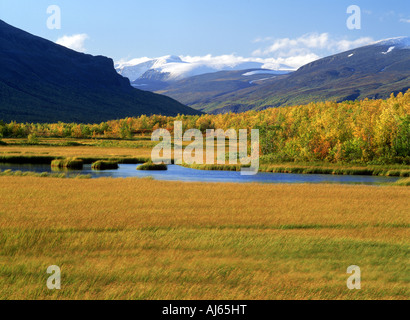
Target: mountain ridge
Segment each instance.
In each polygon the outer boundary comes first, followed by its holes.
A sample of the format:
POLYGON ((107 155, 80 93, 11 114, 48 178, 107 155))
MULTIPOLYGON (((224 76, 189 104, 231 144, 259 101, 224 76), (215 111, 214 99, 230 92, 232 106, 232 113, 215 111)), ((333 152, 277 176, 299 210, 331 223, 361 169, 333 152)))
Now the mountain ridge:
POLYGON ((198 114, 198 112, 168 97, 136 89, 131 86, 129 80, 121 76, 115 71, 113 59, 101 56, 94 56, 77 52, 12 26, 0 19, 0 62, 1 66, 0 81, 0 119, 7 121, 32 122, 53 122, 57 121, 72 122, 96 122, 146 114, 154 114, 175 115, 179 113, 198 114))
MULTIPOLYGON (((410 88, 410 37, 399 37, 379 41, 369 45, 353 49, 317 60, 300 67, 297 71, 284 75, 265 79, 254 84, 259 84, 223 93, 204 95, 199 99, 195 100, 196 92, 192 92, 191 85, 186 85, 192 78, 185 79, 185 82, 177 82, 165 89, 156 91, 174 98, 196 109, 210 113, 239 112, 308 103, 312 101, 321 101, 328 100, 340 102, 342 101, 369 98, 386 98, 392 93, 404 92, 410 88)), ((207 87, 214 85, 210 82, 204 82, 202 86, 207 87)))

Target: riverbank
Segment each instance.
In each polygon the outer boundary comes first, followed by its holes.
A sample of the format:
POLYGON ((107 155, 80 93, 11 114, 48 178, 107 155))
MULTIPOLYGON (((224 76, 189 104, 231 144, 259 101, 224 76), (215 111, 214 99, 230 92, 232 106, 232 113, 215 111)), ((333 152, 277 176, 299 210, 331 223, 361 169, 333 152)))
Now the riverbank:
MULTIPOLYGON (((142 136, 132 140, 64 139, 41 139, 34 145, 27 144, 26 139, 4 139, 8 145, 0 146, 0 163, 31 164, 51 164, 51 160, 75 157, 83 160, 84 164, 90 164, 97 161, 115 161, 121 164, 141 164, 150 161, 152 148, 156 145, 156 142, 149 141, 147 136, 142 136)), ((265 161, 261 161, 259 169, 260 172, 306 174, 351 175, 370 175, 377 176, 410 177, 410 165, 382 165, 350 164, 348 163, 336 164, 326 162, 306 163, 286 162, 288 163, 270 163, 265 161)), ((188 165, 184 164, 185 167, 202 170, 240 171, 241 165, 188 165)))
MULTIPOLYGON (((340 175, 365 175, 382 176, 405 177, 410 177, 410 166, 393 165, 364 166, 366 165, 361 166, 345 164, 335 164, 321 163, 312 164, 285 163, 283 164, 261 164, 259 167, 259 172, 272 173, 282 173, 305 174, 317 174, 340 175)), ((192 164, 194 165, 183 164, 184 167, 200 170, 210 170, 233 171, 240 171, 243 166, 237 165, 202 165, 192 164)))

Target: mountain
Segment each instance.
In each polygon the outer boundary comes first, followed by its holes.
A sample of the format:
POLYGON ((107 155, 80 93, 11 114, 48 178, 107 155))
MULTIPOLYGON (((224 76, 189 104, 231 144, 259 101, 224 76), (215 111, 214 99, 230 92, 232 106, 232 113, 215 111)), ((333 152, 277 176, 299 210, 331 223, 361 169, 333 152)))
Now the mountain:
MULTIPOLYGON (((185 58, 191 61, 186 61, 177 56, 165 56, 159 58, 151 59, 147 58, 135 59, 125 62, 117 63, 115 67, 118 73, 125 77, 129 78, 132 84, 139 86, 152 82, 160 82, 164 84, 185 79, 191 77, 221 71, 228 71, 250 69, 263 69, 264 63, 253 61, 249 61, 246 59, 234 59, 234 61, 226 56, 222 56, 217 59, 207 56, 200 58, 185 58)), ((281 65, 277 67, 279 71, 294 71, 291 67, 285 65, 281 65)))
POLYGON ((182 80, 172 82, 152 81, 148 81, 145 79, 140 79, 133 82, 133 86, 140 85, 141 89, 154 91, 174 98, 179 101, 184 101, 185 104, 200 108, 201 106, 211 102, 221 96, 226 96, 247 88, 257 87, 267 81, 274 79, 279 79, 288 73, 284 71, 275 71, 264 69, 245 69, 247 70, 229 71, 223 71, 205 74, 187 78, 182 80))
MULTIPOLYGON (((192 100, 192 96, 198 94, 198 88, 181 84, 179 88, 166 89, 159 92, 168 95, 199 110, 210 113, 242 112, 252 109, 258 110, 266 108, 308 103, 312 101, 319 101, 330 100, 338 102, 342 101, 369 98, 387 98, 391 93, 406 92, 410 87, 410 37, 400 37, 379 41, 375 43, 321 59, 308 64, 289 74, 275 77, 254 83, 255 85, 218 95, 212 93, 208 95, 202 95, 200 100, 192 100)), ((194 77, 185 81, 187 82, 194 81, 194 77)))
POLYGON ((168 97, 136 89, 131 86, 129 80, 121 76, 115 71, 113 60, 102 56, 92 56, 74 51, 11 26, 0 19, 0 120, 24 122, 97 122, 145 114, 175 115, 179 113, 184 114, 197 114, 200 113, 168 97))
POLYGON ((115 65, 117 72, 123 76, 128 78, 131 82, 144 76, 144 74, 152 70, 169 75, 168 71, 162 71, 168 67, 178 67, 178 65, 187 63, 182 61, 180 57, 176 56, 165 56, 160 58, 152 59, 144 58, 138 59, 134 59, 127 62, 119 63, 115 65))

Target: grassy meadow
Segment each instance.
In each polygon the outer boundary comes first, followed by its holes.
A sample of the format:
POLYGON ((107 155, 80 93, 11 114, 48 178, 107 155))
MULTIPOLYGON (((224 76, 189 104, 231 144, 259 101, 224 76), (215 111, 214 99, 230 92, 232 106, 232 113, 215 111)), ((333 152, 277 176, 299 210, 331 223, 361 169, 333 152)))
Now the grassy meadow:
MULTIPOLYGON (((24 124, 0 122, 0 163, 36 163, 68 166, 80 159, 84 164, 98 163, 98 168, 119 163, 147 163, 157 142, 151 142, 151 131, 162 128, 174 131, 174 121, 183 121, 184 128, 213 129, 259 128, 261 133, 260 170, 264 172, 381 175, 402 177, 397 183, 380 186, 323 184, 228 184, 165 182, 146 178, 109 179, 78 175, 75 179, 66 179, 62 172, 43 174, 5 170, 0 173, 0 299, 248 299, 409 299, 410 295, 410 202, 409 111, 410 91, 384 100, 367 100, 337 104, 329 102, 237 114, 165 117, 157 116, 122 119, 99 124, 24 124), (47 269, 51 264, 62 268, 62 289, 57 291, 47 290, 47 269), (362 289, 352 291, 347 288, 347 268, 352 265, 360 266, 362 274, 362 289)), ((225 154, 225 165, 190 165, 201 170, 240 170, 240 165, 229 165, 225 154)))
POLYGON ((409 268, 409 225, 410 189, 406 187, 381 187, 319 184, 314 185, 213 184, 164 182, 147 179, 57 179, 30 177, 0 176, 0 299, 409 299, 409 268), (360 265, 362 273, 362 290, 349 291, 346 286, 346 268, 351 265, 360 265), (51 265, 60 265, 62 273, 62 290, 50 291, 46 286, 48 275, 45 270, 51 265))
POLYGON ((141 136, 133 140, 128 141, 79 139, 39 139, 36 144, 29 144, 27 139, 2 139, 8 144, 4 146, 0 146, 0 155, 5 157, 10 156, 35 157, 48 156, 69 158, 67 157, 88 158, 122 158, 143 157, 150 158, 152 149, 155 143, 150 141, 150 137, 141 136))

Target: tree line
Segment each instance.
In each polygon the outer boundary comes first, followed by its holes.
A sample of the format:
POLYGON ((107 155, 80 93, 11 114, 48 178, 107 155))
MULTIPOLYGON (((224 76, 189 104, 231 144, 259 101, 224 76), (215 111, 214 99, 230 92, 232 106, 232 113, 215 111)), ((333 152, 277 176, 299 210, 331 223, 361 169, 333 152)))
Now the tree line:
POLYGON ((104 122, 98 124, 58 123, 5 123, 0 120, 0 137, 9 138, 46 137, 67 138, 103 138, 132 139, 141 134, 148 134, 157 129, 162 128, 173 131, 174 121, 182 121, 184 130, 195 128, 204 132, 208 129, 260 129, 261 153, 264 158, 272 162, 297 161, 316 161, 362 163, 410 163, 410 90, 404 94, 392 95, 387 99, 338 102, 313 102, 307 105, 268 109, 260 111, 250 111, 238 114, 228 113, 228 114, 192 116, 180 115, 173 117, 157 115, 135 117, 104 122))

